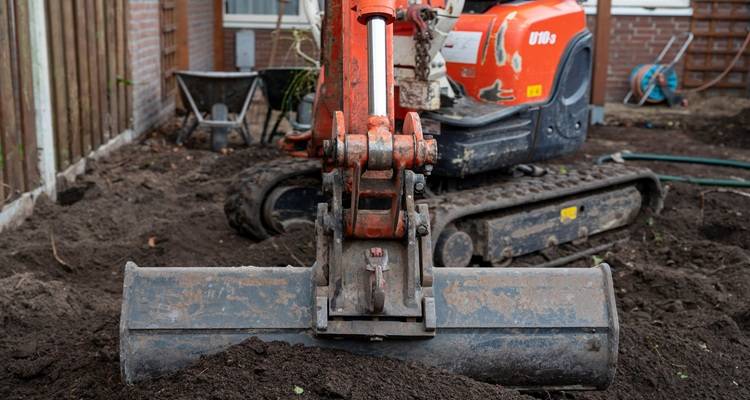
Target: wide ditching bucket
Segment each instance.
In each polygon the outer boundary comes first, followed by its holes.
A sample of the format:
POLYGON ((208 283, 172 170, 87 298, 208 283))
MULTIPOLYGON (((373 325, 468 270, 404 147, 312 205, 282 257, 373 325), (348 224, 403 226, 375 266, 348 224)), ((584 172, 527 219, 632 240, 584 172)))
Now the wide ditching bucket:
POLYGON ((316 288, 314 268, 283 267, 181 268, 143 268, 130 263, 126 266, 120 332, 120 359, 124 379, 129 383, 186 367, 201 356, 218 352, 254 336, 264 340, 348 350, 353 353, 416 361, 482 380, 517 388, 553 390, 585 390, 606 388, 614 378, 618 344, 618 323, 610 268, 606 265, 588 269, 480 268, 434 268, 432 280, 432 298, 423 304, 427 318, 405 318, 409 324, 422 324, 429 335, 392 337, 384 327, 398 322, 383 317, 369 321, 369 335, 322 335, 320 326, 348 326, 355 326, 360 320, 329 315, 316 288))

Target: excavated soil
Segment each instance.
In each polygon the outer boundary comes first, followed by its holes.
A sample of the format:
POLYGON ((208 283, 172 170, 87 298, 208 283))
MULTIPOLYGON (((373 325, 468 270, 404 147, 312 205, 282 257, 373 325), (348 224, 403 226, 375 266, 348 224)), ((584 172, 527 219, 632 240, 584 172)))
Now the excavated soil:
MULTIPOLYGON (((310 265, 314 256, 312 232, 303 228, 257 244, 238 236, 226 225, 222 210, 224 191, 232 175, 256 161, 280 157, 277 151, 262 147, 239 149, 225 156, 206 151, 205 139, 193 141, 191 150, 174 147, 164 133, 157 132, 89 167, 87 173, 61 197, 63 205, 41 199, 33 216, 20 227, 0 234, 0 399, 230 398, 473 399, 518 399, 523 394, 411 363, 355 356, 344 352, 304 348, 253 340, 207 359, 179 373, 133 386, 121 384, 118 367, 118 328, 123 266, 128 259, 143 266, 310 265)), ((682 184, 670 184, 665 209, 660 216, 646 217, 624 233, 631 240, 598 257, 606 259, 614 269, 621 327, 620 357, 616 381, 608 391, 596 393, 534 393, 538 399, 749 399, 750 389, 750 198, 733 191, 718 191, 682 184)), ((591 162, 600 155, 625 150, 664 152, 734 158, 750 162, 750 150, 742 149, 749 125, 737 125, 740 116, 711 120, 722 132, 731 130, 740 140, 706 139, 705 125, 699 120, 687 121, 674 130, 608 126, 594 129, 583 151, 564 162, 591 162)), ((650 163, 659 172, 705 176, 732 176, 750 179, 745 171, 650 163)))

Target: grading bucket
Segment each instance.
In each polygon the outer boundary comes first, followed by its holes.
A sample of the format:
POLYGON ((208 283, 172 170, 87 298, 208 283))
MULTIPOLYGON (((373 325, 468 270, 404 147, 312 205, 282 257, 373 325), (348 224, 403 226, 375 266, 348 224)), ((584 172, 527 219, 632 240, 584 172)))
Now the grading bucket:
POLYGON ((316 316, 313 269, 292 267, 170 268, 143 268, 130 263, 126 266, 120 332, 120 360, 124 381, 132 382, 177 370, 205 355, 222 351, 253 336, 265 341, 277 341, 345 350, 353 353, 414 361, 509 387, 545 390, 585 390, 604 389, 612 382, 615 372, 619 330, 610 268, 606 265, 588 269, 480 268, 439 268, 434 270, 434 294, 436 314, 436 335, 428 338, 376 337, 378 321, 374 321, 371 337, 320 337, 313 330, 316 316))

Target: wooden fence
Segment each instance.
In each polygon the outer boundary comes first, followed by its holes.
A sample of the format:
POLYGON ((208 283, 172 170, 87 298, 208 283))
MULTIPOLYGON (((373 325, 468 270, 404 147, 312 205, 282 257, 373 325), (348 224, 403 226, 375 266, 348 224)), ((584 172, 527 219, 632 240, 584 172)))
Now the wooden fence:
MULTIPOLYGON (((689 50, 686 58, 684 87, 689 88, 699 87, 715 79, 723 71, 727 68, 731 61, 737 54, 748 33, 750 26, 750 2, 746 0, 693 0, 694 13, 692 17, 691 30, 695 36, 695 40, 689 50)), ((737 62, 727 75, 713 87, 713 91, 729 95, 746 95, 750 86, 750 51, 746 51, 739 58, 737 62)))
POLYGON ((127 0, 47 0, 46 8, 52 94, 52 102, 57 168, 60 172, 129 127, 132 113, 132 99, 127 47, 126 25, 127 21, 127 0))
POLYGON ((34 112, 33 85, 28 7, 27 0, 0 0, 0 207, 21 193, 37 188, 39 180, 34 112))

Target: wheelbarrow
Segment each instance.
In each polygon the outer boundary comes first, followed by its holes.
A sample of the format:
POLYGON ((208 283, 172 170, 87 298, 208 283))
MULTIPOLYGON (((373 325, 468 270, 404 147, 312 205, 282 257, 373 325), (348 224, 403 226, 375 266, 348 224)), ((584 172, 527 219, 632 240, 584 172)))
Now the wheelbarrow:
POLYGON ((177 139, 177 144, 182 145, 194 132, 199 126, 211 128, 211 147, 213 151, 221 151, 228 146, 228 134, 233 129, 239 129, 244 142, 249 146, 252 141, 246 117, 247 111, 260 81, 257 72, 212 72, 178 71, 176 76, 183 104, 189 105, 189 111, 186 115, 183 123, 183 127, 177 139), (191 114, 195 116, 193 124, 187 124, 191 114), (230 116, 236 117, 231 120, 230 116))

